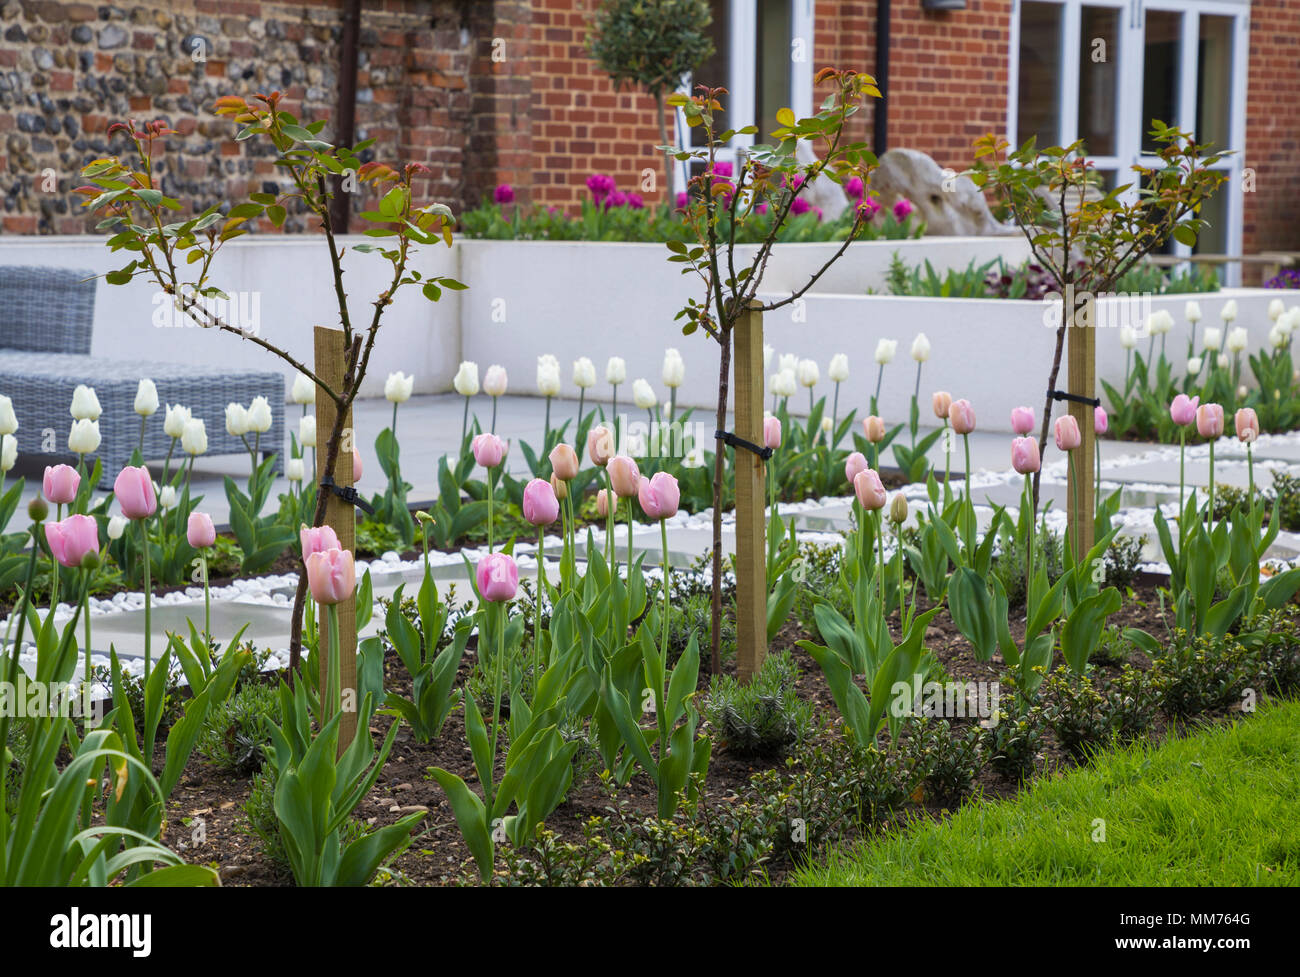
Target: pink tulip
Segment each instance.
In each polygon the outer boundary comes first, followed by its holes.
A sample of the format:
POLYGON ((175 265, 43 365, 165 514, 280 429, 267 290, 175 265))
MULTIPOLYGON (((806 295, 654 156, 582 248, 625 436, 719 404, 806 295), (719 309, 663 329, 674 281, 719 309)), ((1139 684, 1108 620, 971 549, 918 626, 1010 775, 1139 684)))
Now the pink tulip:
POLYGON ((965 399, 961 399, 952 402, 949 411, 949 418, 955 434, 966 435, 973 432, 976 427, 976 420, 973 408, 969 401, 965 399))
POLYGON ((1055 422, 1055 438, 1058 449, 1062 451, 1071 451, 1079 447, 1081 443, 1081 434, 1076 419, 1071 415, 1064 415, 1055 422))
POLYGON ((1025 406, 1021 406, 1013 409, 1011 413, 1011 425, 1013 432, 1021 436, 1029 435, 1033 431, 1035 424, 1035 416, 1032 408, 1025 406))
POLYGON ((350 598, 355 590, 356 578, 354 558, 350 551, 337 548, 332 548, 312 554, 305 560, 310 592, 317 603, 325 606, 338 604, 350 598))
POLYGON ((680 501, 680 488, 676 478, 667 472, 659 472, 649 479, 642 477, 639 485, 638 498, 642 508, 648 517, 659 520, 671 518, 677 513, 680 501))
POLYGON ((341 549, 341 544, 334 529, 327 525, 316 527, 308 527, 304 525, 300 527, 300 541, 303 559, 305 560, 313 554, 331 549, 341 549))
POLYGON ((353 485, 357 483, 361 480, 363 471, 362 460, 358 450, 354 448, 353 451, 352 478, 353 485))
POLYGON ((211 515, 195 511, 189 515, 187 525, 187 539, 190 545, 196 549, 202 549, 214 545, 216 537, 215 529, 211 515))
POLYGON ((883 419, 875 415, 871 415, 863 419, 864 434, 866 439, 869 443, 876 444, 880 443, 885 438, 885 427, 883 419))
POLYGON ((887 494, 879 475, 875 470, 868 468, 857 473, 853 480, 853 485, 858 502, 865 509, 869 511, 879 510, 885 506, 887 499, 887 494))
POLYGON ((609 460, 607 469, 614 493, 620 498, 631 498, 638 494, 640 475, 639 470, 635 462, 631 457, 624 455, 618 455, 609 460))
POLYGON ((125 466, 114 481, 114 493, 124 516, 132 520, 144 519, 153 515, 158 507, 153 484, 148 471, 143 467, 125 466))
POLYGON ((556 520, 559 514, 559 502, 549 481, 534 477, 525 487, 522 500, 522 511, 525 520, 532 525, 539 527, 548 525, 556 520))
POLYGON ((948 417, 949 411, 952 402, 952 398, 950 393, 946 391, 937 391, 932 396, 932 406, 935 417, 945 421, 948 417))
POLYGON ((1183 426, 1187 425, 1195 421, 1200 397, 1189 397, 1185 394, 1178 394, 1172 402, 1169 409, 1171 418, 1176 425, 1183 426))
POLYGON ((857 475, 864 470, 868 470, 869 466, 867 459, 859 452, 854 451, 847 457, 845 465, 845 474, 847 482, 851 485, 853 484, 857 475))
POLYGON ((1211 439, 1216 439, 1223 435, 1224 427, 1224 412, 1221 405, 1212 403, 1199 406, 1196 412, 1196 421, 1198 433, 1204 438, 1211 439))
POLYGON ((1254 408, 1240 408, 1235 415, 1235 425, 1238 439, 1246 443, 1254 442, 1258 437, 1260 432, 1258 418, 1254 408))
POLYGON ((604 518, 608 516, 610 508, 611 495, 608 489, 600 489, 596 495, 596 506, 599 517, 604 518))
POLYGON ((569 481, 577 477, 579 469, 579 460, 573 447, 561 442, 554 447, 548 456, 555 476, 563 481, 569 481))
POLYGON ((1039 450, 1037 441, 1031 437, 1019 437, 1012 440, 1012 464, 1015 471, 1023 475, 1031 474, 1038 471, 1041 465, 1039 450))
POLYGON ((1105 409, 1100 406, 1094 407, 1094 433, 1099 436, 1105 434, 1108 429, 1108 415, 1105 409))
POLYGON ((764 442, 766 447, 775 450, 780 447, 782 440, 782 427, 779 418, 774 416, 765 417, 763 426, 764 442))
POLYGON ((609 429, 602 425, 598 425, 588 432, 587 445, 589 457, 593 464, 599 467, 605 467, 615 453, 615 444, 613 436, 609 429))
POLYGON ((64 567, 79 567, 84 557, 91 553, 97 553, 99 548, 98 527, 94 518, 86 515, 72 515, 59 522, 45 522, 44 527, 47 542, 56 561, 64 567))
POLYGON ((477 463, 486 469, 492 469, 501 464, 506 450, 504 442, 493 433, 481 433, 473 438, 471 445, 471 449, 477 463))
POLYGON ((512 557, 503 553, 493 553, 481 560, 476 569, 476 580, 481 598, 489 602, 505 602, 514 598, 518 589, 519 575, 518 566, 512 557))
POLYGON ((43 494, 49 502, 57 504, 71 504, 75 501, 80 482, 80 474, 73 468, 65 464, 60 464, 55 466, 47 466, 44 471, 43 484, 43 494))

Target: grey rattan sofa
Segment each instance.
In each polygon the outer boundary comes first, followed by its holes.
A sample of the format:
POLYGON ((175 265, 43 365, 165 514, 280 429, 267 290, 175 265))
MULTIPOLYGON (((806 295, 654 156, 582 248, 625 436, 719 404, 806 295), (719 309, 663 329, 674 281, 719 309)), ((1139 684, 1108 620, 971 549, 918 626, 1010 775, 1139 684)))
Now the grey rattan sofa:
MULTIPOLYGON (((254 396, 265 396, 272 406, 273 426, 259 441, 263 455, 282 451, 284 440, 285 380, 280 372, 250 372, 199 365, 108 359, 90 354, 97 281, 93 271, 0 265, 0 393, 12 398, 20 426, 16 435, 20 456, 40 455, 43 460, 68 457, 67 438, 72 422, 70 403, 77 384, 93 386, 101 406, 99 459, 103 461, 103 484, 111 484, 121 466, 127 463, 140 438, 140 419, 133 409, 139 381, 143 376, 155 381, 161 406, 145 426, 143 454, 146 461, 160 461, 173 443, 162 428, 167 404, 182 404, 205 423, 209 454, 246 454, 244 441, 225 432, 225 406, 234 400, 246 406, 254 396), (53 453, 42 453, 43 430, 52 428, 58 439, 53 453)), ((173 470, 184 457, 178 444, 173 455, 173 470)), ((147 357, 148 337, 143 336, 138 351, 147 357)))

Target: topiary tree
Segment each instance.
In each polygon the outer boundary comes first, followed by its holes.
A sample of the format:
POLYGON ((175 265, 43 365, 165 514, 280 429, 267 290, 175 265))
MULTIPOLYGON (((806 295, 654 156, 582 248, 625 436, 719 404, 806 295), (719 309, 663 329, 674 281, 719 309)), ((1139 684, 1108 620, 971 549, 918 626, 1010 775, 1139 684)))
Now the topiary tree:
MULTIPOLYGON (((593 18, 587 46, 590 53, 619 89, 625 84, 641 87, 655 99, 661 144, 667 147, 668 139, 665 117, 665 94, 676 89, 685 75, 691 73, 715 51, 707 31, 713 18, 707 0, 605 0, 593 18)), ((664 156, 665 194, 672 185, 669 158, 664 156)))

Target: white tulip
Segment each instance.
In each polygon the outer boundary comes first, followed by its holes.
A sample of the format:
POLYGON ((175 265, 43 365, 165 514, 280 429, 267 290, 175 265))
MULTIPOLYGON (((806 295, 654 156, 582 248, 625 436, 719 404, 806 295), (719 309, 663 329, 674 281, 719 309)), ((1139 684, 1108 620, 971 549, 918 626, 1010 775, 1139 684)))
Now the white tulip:
POLYGON ((573 362, 573 384, 583 390, 593 387, 596 383, 596 374, 594 364, 590 358, 584 356, 573 362))
POLYGON ((1119 341, 1121 346, 1126 350, 1132 350, 1136 345, 1137 340, 1136 333, 1133 327, 1128 325, 1122 325, 1119 330, 1119 341))
POLYGON ((876 348, 874 357, 876 363, 883 366, 891 362, 896 354, 898 344, 896 340, 880 339, 876 348))
POLYGON ((11 470, 16 462, 17 452, 17 442, 13 435, 7 433, 0 436, 0 472, 7 472, 11 470))
POLYGON ((670 348, 666 350, 662 370, 662 379, 665 386, 669 388, 679 388, 684 382, 685 367, 683 358, 677 348, 670 348))
POLYGON ((774 352, 774 347, 769 344, 764 344, 763 353, 763 366, 765 375, 771 368, 771 363, 774 352))
POLYGON ((1223 335, 1221 328, 1207 326, 1203 332, 1204 348, 1217 350, 1221 347, 1223 335))
POLYGON ((632 389, 633 401, 638 408, 645 409, 650 409, 656 406, 658 399, 652 387, 643 377, 634 381, 632 389))
POLYGON ((158 410, 159 402, 157 390, 153 380, 146 378, 142 378, 139 383, 134 403, 134 412, 143 417, 151 416, 158 410))
POLYGON ((627 453, 633 457, 644 457, 647 453, 647 439, 644 433, 637 431, 628 434, 626 438, 627 453))
POLYGON ((781 397, 789 397, 794 395, 797 389, 795 373, 791 370, 780 370, 771 377, 771 389, 774 394, 781 397))
POLYGON ((682 463, 685 468, 699 468, 704 466, 706 461, 702 447, 696 445, 689 450, 684 457, 682 463))
POLYGON ((814 387, 819 381, 820 377, 818 365, 813 359, 804 359, 799 362, 796 376, 799 384, 809 388, 814 387))
POLYGON ((778 372, 788 371, 792 373, 797 372, 799 357, 794 354, 783 354, 779 357, 778 366, 778 372))
POLYGON ((307 376, 300 371, 296 376, 291 389, 291 399, 294 404, 305 405, 313 404, 315 399, 315 383, 307 376))
POLYGON ((172 485, 168 485, 161 488, 157 496, 159 506, 164 510, 170 509, 175 506, 177 499, 177 494, 175 489, 172 485))
POLYGON ((19 426, 11 399, 7 396, 0 395, 0 435, 10 435, 15 433, 19 426))
POLYGON ((1300 307, 1294 307, 1279 316, 1275 323, 1276 328, 1282 331, 1284 335, 1290 335, 1300 323, 1300 307))
POLYGON ((412 397, 414 380, 413 375, 405 375, 400 371, 388 375, 384 387, 384 395, 387 400, 395 404, 405 403, 412 397))
POLYGON ((1237 303, 1235 299, 1231 299, 1225 303, 1221 310, 1221 316, 1225 323, 1230 323, 1234 321, 1238 313, 1237 303))
POLYGON ((492 364, 485 373, 483 384, 484 392, 493 397, 498 397, 505 394, 508 386, 508 379, 506 370, 498 364, 492 364))
POLYGON ((1236 327, 1229 331, 1226 340, 1226 348, 1230 353, 1238 354, 1242 352, 1247 348, 1249 342, 1248 331, 1243 327, 1236 327))
POLYGON ((1166 310, 1162 309, 1152 313, 1146 320, 1146 329, 1149 335, 1153 336, 1166 334, 1170 332, 1174 324, 1172 315, 1166 310))
POLYGON ((1194 378, 1200 374, 1203 365, 1201 357, 1191 357, 1187 363, 1187 371, 1189 376, 1194 378))
POLYGON ((923 332, 917 334, 911 348, 911 355, 914 360, 919 363, 923 363, 927 361, 930 355, 931 349, 931 344, 926 336, 923 332))
POLYGON ((833 355, 828 366, 828 377, 832 382, 839 383, 849 380, 849 364, 847 355, 843 353, 839 353, 833 355))
POLYGON ((85 455, 94 453, 101 444, 101 436, 97 420, 93 420, 86 418, 80 418, 73 422, 68 439, 68 449, 76 454, 85 455))
POLYGON ((1281 346, 1287 341, 1288 335, 1285 329, 1283 329, 1279 323, 1272 326, 1268 334, 1268 341, 1270 345, 1276 348, 1281 346))
POLYGON ((79 420, 84 419, 94 421, 100 417, 102 410, 95 392, 92 387, 82 384, 75 387, 70 410, 72 418, 79 420))
POLYGON ((1186 301, 1185 310, 1185 317, 1189 323, 1194 325, 1200 321, 1202 317, 1202 313, 1198 302, 1194 300, 1186 301))
POLYGON ((472 397, 479 392, 479 379, 477 363, 470 361, 462 361, 453 380, 453 386, 457 393, 466 397, 472 397))
POLYGON ((305 474, 305 470, 303 460, 299 458, 292 458, 287 460, 285 468, 286 478, 292 482, 299 482, 303 481, 305 474))
POLYGON ((184 452, 194 457, 204 454, 208 451, 208 441, 204 420, 197 418, 191 418, 185 422, 181 440, 181 445, 184 452))
POLYGON ((109 518, 107 525, 107 535, 110 540, 118 540, 123 536, 130 521, 125 517, 120 515, 116 515, 109 518))
POLYGON ((824 433, 831 433, 833 426, 832 419, 828 417, 823 417, 821 424, 821 428, 824 433))
POLYGON ((254 398, 248 409, 248 423, 250 431, 259 434, 267 433, 272 426, 273 420, 271 408, 266 397, 260 396, 254 398))
POLYGON ((1267 313, 1270 320, 1276 323, 1281 315, 1284 313, 1285 307, 1283 301, 1275 298, 1268 305, 1267 313))
POLYGON ((225 412, 225 424, 227 433, 233 437, 240 437, 247 434, 250 429, 247 409, 240 404, 232 402, 227 405, 225 412))
POLYGON ((610 357, 607 363, 605 374, 607 383, 614 385, 625 383, 627 374, 625 361, 619 357, 610 357))
POLYGON ((1245 400, 1249 393, 1248 389, 1244 384, 1237 387, 1236 396, 1238 400, 1245 400))
POLYGON ((539 392, 546 397, 554 397, 560 393, 562 384, 559 362, 552 354, 546 354, 538 358, 537 373, 537 385, 539 392))
POLYGON ((177 439, 183 436, 185 425, 191 418, 191 413, 189 408, 179 405, 172 405, 168 404, 166 410, 164 425, 164 431, 170 438, 177 439))
POLYGON ((299 440, 300 446, 314 448, 317 446, 317 427, 315 415, 305 415, 300 419, 299 426, 299 440))

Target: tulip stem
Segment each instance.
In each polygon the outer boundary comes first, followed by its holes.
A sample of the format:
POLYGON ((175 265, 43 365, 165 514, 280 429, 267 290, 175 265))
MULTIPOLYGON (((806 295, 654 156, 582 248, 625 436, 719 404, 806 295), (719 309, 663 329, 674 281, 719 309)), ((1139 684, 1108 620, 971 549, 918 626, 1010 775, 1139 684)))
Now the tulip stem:
POLYGON ((883 376, 883 368, 884 364, 879 364, 877 383, 875 388, 875 392, 871 399, 871 411, 872 415, 879 415, 878 402, 883 376))
POLYGON ((541 526, 538 530, 538 547, 537 554, 538 576, 538 585, 536 601, 536 619, 534 635, 534 666, 533 671, 534 691, 540 676, 540 661, 542 626, 542 604, 543 598, 546 593, 546 581, 544 561, 544 543, 545 527, 541 526))
POLYGON ((901 537, 902 523, 895 523, 896 529, 896 557, 898 561, 899 596, 900 617, 899 621, 900 637, 905 629, 905 599, 906 593, 905 589, 903 551, 901 537))
POLYGON ((141 459, 143 462, 143 442, 147 418, 148 417, 142 415, 138 443, 138 449, 141 454, 141 459))
POLYGON ((670 407, 669 424, 671 425, 675 420, 676 388, 675 386, 670 388, 670 407))
POLYGON ((944 504, 946 508, 950 501, 950 486, 949 488, 952 447, 951 439, 951 435, 948 430, 949 424, 947 417, 945 415, 943 422, 945 452, 944 504))
POLYGON ((886 613, 885 580, 885 564, 883 530, 883 522, 881 512, 878 508, 874 513, 875 526, 877 539, 877 546, 879 557, 879 588, 882 616, 886 613))
POLYGON ((144 588, 145 614, 144 639, 145 652, 144 657, 144 682, 147 687, 151 665, 151 578, 150 547, 147 531, 147 520, 141 518, 140 522, 143 551, 144 588))
POLYGON ((1101 501, 1101 476, 1100 472, 1101 466, 1100 438, 1094 436, 1095 460, 1094 458, 1095 468, 1094 515, 1094 520, 1100 511, 1101 501))
POLYGON ((341 656, 339 636, 339 626, 337 604, 328 604, 327 609, 328 642, 327 685, 326 694, 322 699, 322 710, 328 701, 329 712, 322 713, 322 727, 342 711, 341 692, 341 656))
POLYGON ((577 418, 575 425, 575 432, 581 427, 583 415, 585 399, 585 387, 581 387, 580 390, 579 402, 577 418))
POLYGON ((212 645, 210 625, 210 595, 208 562, 205 548, 200 555, 205 605, 205 633, 206 645, 209 650, 212 645))
POLYGON ((972 558, 974 547, 975 523, 971 485, 971 470, 969 440, 969 434, 963 434, 965 462, 965 482, 968 522, 967 541, 967 553, 968 559, 972 558))
POLYGON ((613 492, 607 465, 605 469, 606 483, 606 544, 607 556, 609 563, 611 584, 616 574, 615 560, 616 556, 613 540, 616 498, 613 492))
MULTIPOLYGON (((34 521, 31 528, 32 546, 30 551, 24 583, 20 592, 21 596, 9 620, 10 626, 17 617, 18 629, 12 648, 8 643, 8 631, 7 627, 5 645, 1 651, 8 656, 5 661, 6 671, 4 678, 8 689, 15 687, 19 665, 19 657, 27 621, 27 612, 31 605, 39 545, 39 521, 34 521)), ((7 832, 10 823, 8 819, 8 796, 7 778, 10 764, 3 761, 4 749, 8 742, 8 735, 13 709, 0 709, 0 822, 7 832)), ((4 849, 0 847, 0 859, 5 858, 4 849)))
POLYGON ((544 433, 543 446, 544 450, 549 448, 549 438, 551 429, 550 420, 551 405, 552 397, 548 395, 545 399, 546 400, 544 433))
POLYGON ((1253 444, 1247 440, 1249 491, 1250 503, 1253 509, 1255 496, 1253 473, 1253 444))
POLYGON ((617 395, 618 383, 613 383, 612 388, 611 425, 613 425, 616 448, 619 444, 618 438, 619 432, 617 418, 617 395))
POLYGON ((488 799, 488 810, 493 807, 495 799, 495 774, 496 754, 501 718, 501 702, 505 652, 505 628, 504 623, 505 609, 503 604, 494 602, 489 605, 488 613, 493 616, 493 624, 497 634, 497 652, 494 673, 494 699, 493 722, 490 758, 489 782, 484 786, 488 799))
MULTIPOLYGON (((52 615, 57 608, 60 579, 59 567, 51 547, 51 572, 52 576, 49 611, 52 615)), ((56 522, 62 522, 62 503, 56 503, 56 522)), ((4 744, 0 744, 0 750, 4 749, 4 744)))
POLYGON ((837 427, 838 417, 838 401, 840 389, 840 381, 836 381, 833 401, 832 420, 832 435, 837 427))
POLYGON ((1180 520, 1183 518, 1185 474, 1185 455, 1186 425, 1180 425, 1180 502, 1178 515, 1180 520))
POLYGON ((1034 536, 1036 517, 1036 508, 1033 504, 1030 475, 1026 472, 1024 491, 1030 502, 1031 514, 1026 543, 1026 588, 1025 597, 1027 612, 1030 605, 1031 582, 1033 577, 1033 558, 1034 536))
POLYGON ((487 473, 488 515, 488 531, 489 553, 493 552, 494 542, 493 508, 494 498, 493 475, 493 468, 488 467, 487 473))
POLYGON ((1079 498, 1079 488, 1074 455, 1072 450, 1067 452, 1069 468, 1069 483, 1072 489, 1073 501, 1073 513, 1075 525, 1074 539, 1072 541, 1075 561, 1084 556, 1080 552, 1083 537, 1082 532, 1082 526, 1079 520, 1081 516, 1079 498))
POLYGON ((1207 532, 1213 532, 1214 482, 1214 458, 1215 438, 1211 438, 1209 444, 1209 500, 1207 510, 1207 532))
MULTIPOLYGON (((84 621, 85 641, 85 654, 82 699, 83 703, 89 704, 89 692, 91 685, 91 626, 89 608, 90 570, 86 569, 82 571, 82 609, 84 621)), ((87 709, 84 722, 84 735, 89 735, 91 718, 87 709)))
POLYGON ((462 446, 462 451, 467 432, 468 414, 470 402, 470 398, 466 396, 463 410, 461 446, 462 446))
POLYGON ((493 406, 490 433, 495 433, 495 427, 497 415, 497 407, 498 397, 493 395, 492 400, 493 406))
POLYGON ((666 519, 660 519, 663 574, 664 602, 664 612, 661 640, 661 662, 666 665, 666 654, 670 616, 670 570, 666 524, 666 519))
POLYGON ((627 565, 628 567, 628 580, 630 584, 632 578, 633 558, 633 523, 632 500, 630 496, 627 501, 627 525, 628 547, 627 565))

